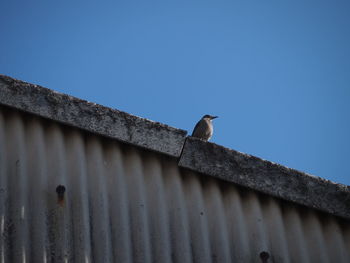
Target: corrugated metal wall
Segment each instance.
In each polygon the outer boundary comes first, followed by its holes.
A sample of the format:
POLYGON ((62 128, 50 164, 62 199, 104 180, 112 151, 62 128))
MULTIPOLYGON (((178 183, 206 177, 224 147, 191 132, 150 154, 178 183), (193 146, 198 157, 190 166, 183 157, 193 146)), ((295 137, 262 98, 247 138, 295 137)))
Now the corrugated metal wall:
POLYGON ((178 168, 177 160, 103 138, 36 117, 0 107, 0 262, 201 262, 264 262, 260 257, 261 251, 269 252, 268 262, 350 262, 350 230, 349 223, 328 215, 282 201, 211 178, 178 168), (57 185, 63 185, 66 189, 63 203, 59 200, 56 190, 57 185))

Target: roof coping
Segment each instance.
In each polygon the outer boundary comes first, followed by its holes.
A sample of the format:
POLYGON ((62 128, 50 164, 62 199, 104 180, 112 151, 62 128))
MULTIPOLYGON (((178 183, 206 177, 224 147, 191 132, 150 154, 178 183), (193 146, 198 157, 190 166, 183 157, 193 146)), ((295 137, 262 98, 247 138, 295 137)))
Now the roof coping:
POLYGON ((178 129, 156 122, 103 106, 83 100, 42 87, 11 78, 0 74, 0 104, 8 106, 69 125, 135 145, 159 152, 172 156, 179 157, 187 134, 185 130, 178 129))
POLYGON ((334 183, 328 180, 314 176, 265 160, 211 143, 202 141, 192 137, 187 137, 179 163, 179 166, 244 186, 267 194, 326 212, 343 218, 350 219, 350 186, 334 183))

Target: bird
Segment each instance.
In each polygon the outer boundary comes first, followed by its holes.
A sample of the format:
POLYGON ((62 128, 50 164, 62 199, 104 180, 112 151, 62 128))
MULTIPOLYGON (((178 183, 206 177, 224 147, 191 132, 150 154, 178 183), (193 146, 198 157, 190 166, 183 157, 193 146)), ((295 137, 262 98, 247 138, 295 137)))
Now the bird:
POLYGON ((216 118, 218 118, 218 116, 204 115, 198 122, 195 127, 193 131, 191 136, 194 137, 198 138, 205 141, 209 141, 213 134, 213 127, 212 120, 216 118))

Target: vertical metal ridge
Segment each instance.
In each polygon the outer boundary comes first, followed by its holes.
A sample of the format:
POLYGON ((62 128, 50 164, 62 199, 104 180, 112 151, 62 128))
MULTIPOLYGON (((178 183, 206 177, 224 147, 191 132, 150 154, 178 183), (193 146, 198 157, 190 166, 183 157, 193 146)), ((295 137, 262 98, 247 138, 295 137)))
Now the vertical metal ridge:
POLYGON ((323 233, 324 239, 326 243, 326 246, 329 262, 333 261, 334 262, 344 263, 347 262, 348 256, 346 253, 348 249, 344 246, 344 242, 342 238, 341 228, 334 218, 327 216, 324 220, 323 224, 322 225, 323 229, 323 233))
POLYGON ((87 162, 85 152, 85 147, 84 140, 80 132, 73 130, 65 136, 66 169, 69 178, 68 183, 66 186, 67 196, 71 200, 68 200, 71 205, 72 215, 72 224, 74 251, 74 260, 77 262, 83 262, 87 263, 92 262, 91 257, 91 241, 89 209, 89 195, 87 179, 87 162))
POLYGON ((250 259, 250 250, 249 245, 248 230, 249 226, 247 226, 242 206, 242 201, 238 189, 234 186, 230 187, 226 186, 223 191, 223 200, 226 217, 226 222, 228 222, 228 231, 230 238, 231 257, 233 262, 248 262, 250 259))
POLYGON ((72 200, 70 200, 70 193, 72 188, 68 185, 66 157, 65 152, 65 138, 62 130, 58 124, 53 123, 47 127, 45 140, 47 161, 47 165, 50 169, 48 181, 48 186, 47 190, 48 194, 47 200, 49 209, 48 213, 49 237, 49 242, 50 260, 53 262, 68 262, 73 260, 74 254, 72 250, 73 246, 71 238, 72 238, 70 207, 72 200), (60 204, 57 196, 56 189, 58 185, 66 186, 66 196, 64 202, 60 204))
POLYGON ((6 139, 7 137, 5 133, 5 127, 6 121, 1 106, 0 109, 0 262, 2 263, 10 261, 8 255, 9 250, 8 246, 9 240, 7 228, 9 219, 8 210, 8 203, 9 195, 7 177, 7 161, 6 154, 8 153, 6 143, 6 139))
POLYGON ((158 158, 152 153, 143 156, 144 178, 144 186, 146 190, 147 207, 149 219, 148 217, 150 233, 150 242, 152 253, 152 262, 158 262, 162 263, 171 262, 171 249, 169 231, 168 225, 169 223, 168 215, 165 202, 164 186, 163 181, 161 165, 158 158))
POLYGON ((107 177, 107 189, 109 196, 109 210, 111 229, 112 250, 115 261, 128 263, 132 261, 131 232, 129 210, 130 202, 128 199, 127 187, 125 175, 125 169, 123 157, 119 143, 115 143, 109 144, 105 146, 106 175, 107 177))
POLYGON ((6 125, 6 136, 11 145, 7 144, 8 147, 6 151, 8 154, 8 172, 10 176, 8 178, 8 189, 10 192, 15 194, 10 195, 9 202, 10 218, 11 217, 9 229, 10 239, 10 245, 11 255, 10 260, 13 262, 29 262, 29 236, 28 213, 28 198, 27 175, 26 177, 27 169, 27 157, 25 153, 25 137, 24 124, 21 117, 18 113, 12 113, 6 125))
POLYGON ((342 235, 346 254, 347 254, 347 259, 349 259, 350 257, 350 228, 344 224, 345 225, 340 226, 342 231, 341 230, 342 235))
POLYGON ((267 231, 269 243, 269 247, 270 251, 266 251, 270 254, 272 260, 276 262, 290 262, 290 258, 286 236, 285 227, 283 219, 282 214, 278 201, 273 199, 269 197, 265 197, 265 201, 259 203, 261 203, 264 220, 267 231))
MULTIPOLYGON (((344 255, 344 261, 347 261, 350 257, 350 231, 349 227, 346 226, 344 222, 337 222, 337 225, 339 225, 339 235, 341 235, 341 238, 344 255)), ((333 220, 337 221, 336 219, 333 220)))
POLYGON ((183 186, 185 198, 187 205, 187 210, 189 218, 189 224, 191 243, 192 253, 194 262, 212 262, 210 243, 209 238, 207 217, 211 215, 206 214, 202 192, 202 188, 198 179, 192 172, 188 172, 183 178, 183 186))
POLYGON ((305 239, 304 232, 302 228, 303 223, 301 217, 297 211, 294 206, 286 207, 283 211, 282 210, 286 234, 286 237, 288 245, 289 255, 291 256, 292 262, 295 261, 303 263, 307 263, 310 262, 310 255, 309 255, 305 239))
POLYGON ((127 181, 129 204, 130 221, 131 231, 130 229, 133 251, 133 262, 152 262, 149 234, 150 235, 147 211, 148 207, 146 202, 144 185, 142 161, 138 151, 130 147, 128 147, 125 152, 125 174, 127 181))
POLYGON ((212 178, 205 178, 205 183, 203 183, 203 194, 206 213, 208 216, 208 229, 211 251, 212 262, 232 262, 230 252, 228 232, 226 218, 224 213, 221 190, 219 188, 218 181, 212 178), (216 215, 214 217, 209 215, 216 215))
POLYGON ((29 216, 27 220, 31 226, 29 229, 30 233, 30 262, 47 262, 48 260, 47 246, 48 236, 46 221, 47 211, 46 192, 41 189, 47 189, 47 175, 46 158, 43 127, 39 121, 35 118, 30 118, 26 124, 25 141, 26 155, 28 159, 27 173, 26 175, 28 179, 28 210, 29 216))
POLYGON ((164 183, 167 212, 169 216, 169 229, 172 254, 172 262, 188 263, 193 262, 193 257, 191 249, 191 238, 189 226, 188 210, 187 210, 183 186, 179 169, 175 162, 163 158, 162 165, 162 171, 164 183))
POLYGON ((251 261, 258 261, 260 253, 265 251, 269 251, 269 244, 263 216, 262 211, 258 197, 256 193, 250 191, 245 193, 244 194, 244 198, 242 198, 243 204, 243 210, 245 221, 248 225, 247 232, 249 239, 249 243, 251 255, 251 261))
POLYGON ((303 230, 305 234, 306 243, 310 256, 314 262, 331 262, 329 261, 327 253, 326 248, 324 244, 324 239, 322 229, 318 217, 317 219, 317 214, 313 213, 309 211, 305 211, 305 215, 303 217, 303 230))
POLYGON ((95 262, 112 262, 111 245, 110 228, 108 206, 108 199, 106 191, 106 181, 104 172, 104 159, 101 144, 99 140, 93 136, 86 142, 87 171, 89 195, 91 229, 92 239, 92 257, 95 262))

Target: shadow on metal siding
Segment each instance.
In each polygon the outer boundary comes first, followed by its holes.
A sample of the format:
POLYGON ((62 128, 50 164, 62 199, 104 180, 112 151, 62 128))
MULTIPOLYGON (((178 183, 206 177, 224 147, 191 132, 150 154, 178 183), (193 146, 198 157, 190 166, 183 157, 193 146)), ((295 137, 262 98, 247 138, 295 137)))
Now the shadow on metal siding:
POLYGON ((7 262, 261 262, 260 253, 265 251, 270 255, 269 262, 349 262, 350 236, 349 223, 326 214, 295 205, 199 174, 178 168, 175 159, 119 143, 52 122, 0 107, 0 262, 7 262), (59 201, 56 190, 57 185, 65 185, 64 202, 59 201))

